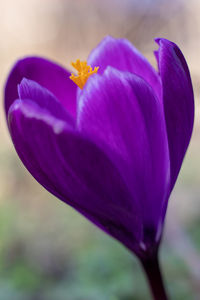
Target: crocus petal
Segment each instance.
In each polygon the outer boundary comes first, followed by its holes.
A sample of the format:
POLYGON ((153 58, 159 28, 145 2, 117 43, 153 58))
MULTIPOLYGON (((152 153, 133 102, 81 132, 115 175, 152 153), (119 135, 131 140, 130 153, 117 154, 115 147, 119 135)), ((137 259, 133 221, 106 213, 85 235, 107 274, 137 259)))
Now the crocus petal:
POLYGON ((194 100, 191 80, 188 68, 185 60, 179 48, 173 43, 165 39, 158 39, 156 40, 159 45, 157 56, 160 74, 162 82, 163 96, 165 115, 168 138, 170 156, 171 172, 171 189, 173 188, 179 172, 185 154, 191 137, 193 127, 194 115, 194 100))
POLYGON ((161 88, 160 79, 157 73, 147 60, 128 40, 124 39, 117 39, 110 37, 112 36, 108 36, 103 39, 101 43, 92 51, 88 59, 89 64, 94 67, 99 66, 98 73, 103 73, 107 66, 110 66, 122 71, 128 71, 137 75, 141 77, 147 81, 152 87, 160 99, 161 88))
POLYGON ((105 231, 119 240, 129 248, 135 250, 134 245, 138 245, 138 241, 141 237, 141 219, 133 208, 130 195, 127 188, 117 170, 103 152, 91 142, 85 139, 71 129, 67 123, 54 117, 47 110, 28 100, 16 100, 10 108, 8 122, 11 135, 17 152, 24 164, 30 172, 45 188, 56 196, 76 209, 105 231))
POLYGON ((32 101, 42 108, 44 108, 47 110, 55 117, 65 121, 72 126, 76 126, 74 120, 68 112, 61 104, 51 92, 34 81, 24 78, 18 86, 18 90, 19 96, 21 100, 25 100, 28 99, 32 101))
POLYGON ((17 85, 21 82, 23 78, 31 79, 31 80, 35 81, 52 92, 73 117, 77 116, 76 115, 76 85, 69 79, 70 73, 60 66, 54 63, 42 58, 36 57, 28 57, 18 61, 13 68, 8 78, 5 89, 5 104, 6 114, 7 114, 10 106, 18 97, 17 85))
POLYGON ((156 228, 161 214, 162 207, 168 191, 169 177, 169 156, 163 108, 150 86, 144 80, 137 76, 129 73, 121 72, 115 69, 108 67, 103 75, 95 75, 88 79, 88 81, 81 95, 78 110, 78 127, 82 134, 88 137, 108 152, 113 159, 118 160, 118 166, 126 181, 132 194, 142 204, 143 218, 144 226, 156 228))

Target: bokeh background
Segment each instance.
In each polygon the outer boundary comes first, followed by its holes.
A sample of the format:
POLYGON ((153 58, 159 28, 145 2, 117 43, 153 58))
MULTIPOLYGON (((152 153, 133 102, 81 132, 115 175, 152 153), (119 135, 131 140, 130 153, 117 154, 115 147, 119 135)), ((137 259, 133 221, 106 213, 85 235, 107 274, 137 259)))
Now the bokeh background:
POLYGON ((123 246, 101 232, 75 211, 45 191, 28 173, 16 155, 6 127, 3 106, 3 87, 7 75, 14 62, 21 57, 35 54, 52 59, 68 67, 76 58, 86 59, 89 53, 105 35, 128 38, 155 66, 155 60, 152 53, 157 47, 153 40, 156 36, 165 37, 177 43, 182 50, 187 60, 193 81, 196 101, 196 121, 192 140, 177 183, 170 200, 163 243, 161 250, 161 259, 167 286, 172 299, 189 300, 200 299, 200 154, 199 100, 200 76, 200 0, 189 0, 80 0, 0 0, 0 84, 2 92, 0 127, 0 300, 137 300, 150 299, 144 276, 137 261, 123 246))

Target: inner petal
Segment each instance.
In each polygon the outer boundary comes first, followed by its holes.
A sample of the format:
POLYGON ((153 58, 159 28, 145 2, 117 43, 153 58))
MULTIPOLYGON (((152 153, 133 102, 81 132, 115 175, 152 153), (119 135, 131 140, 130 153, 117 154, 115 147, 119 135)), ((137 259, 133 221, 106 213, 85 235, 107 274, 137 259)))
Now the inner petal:
POLYGON ((13 68, 6 83, 5 92, 5 103, 6 113, 8 113, 9 108, 14 101, 18 98, 18 94, 17 87, 20 83, 24 77, 25 78, 32 80, 36 82, 47 89, 54 94, 59 101, 66 109, 72 117, 76 118, 76 94, 77 88, 75 84, 69 79, 70 73, 66 70, 60 66, 55 63, 42 58, 36 57, 27 57, 18 61, 13 68))

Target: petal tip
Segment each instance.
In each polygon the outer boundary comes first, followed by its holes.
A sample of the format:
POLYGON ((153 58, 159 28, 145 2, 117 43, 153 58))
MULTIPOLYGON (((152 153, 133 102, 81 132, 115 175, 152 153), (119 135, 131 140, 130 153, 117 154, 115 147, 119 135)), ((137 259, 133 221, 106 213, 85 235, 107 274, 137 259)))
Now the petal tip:
POLYGON ((153 40, 160 46, 164 43, 166 42, 170 42, 171 43, 170 41, 164 38, 158 37, 153 40))
POLYGON ((160 42, 161 38, 157 37, 159 38, 155 38, 154 40, 158 45, 160 42))
POLYGON ((170 46, 174 46, 177 47, 177 45, 173 42, 165 38, 163 38, 157 37, 159 38, 155 38, 154 41, 160 46, 165 45, 168 46, 166 45, 170 46))

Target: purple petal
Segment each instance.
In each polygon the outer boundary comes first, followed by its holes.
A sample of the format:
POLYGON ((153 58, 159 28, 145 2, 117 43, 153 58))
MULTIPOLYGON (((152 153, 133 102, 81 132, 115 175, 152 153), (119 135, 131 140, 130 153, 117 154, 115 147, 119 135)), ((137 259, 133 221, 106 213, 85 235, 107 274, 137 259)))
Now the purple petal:
POLYGON ((147 60, 128 40, 124 39, 116 39, 108 36, 103 39, 101 43, 92 51, 88 59, 89 64, 94 67, 99 65, 99 69, 98 73, 103 73, 107 66, 111 66, 119 70, 124 71, 128 71, 137 75, 143 78, 146 82, 150 84, 160 99, 161 88, 160 79, 157 73, 147 60))
POLYGON ((67 111, 55 97, 51 92, 34 81, 24 78, 18 86, 18 92, 20 100, 24 100, 28 99, 32 101, 42 108, 46 109, 48 111, 55 117, 65 121, 72 126, 76 126, 74 120, 71 116, 67 111))
POLYGON ((171 172, 171 189, 173 188, 179 172, 186 151, 190 140, 193 127, 194 115, 194 100, 191 80, 188 68, 185 60, 179 48, 173 43, 165 39, 156 39, 157 43, 159 44, 159 48, 157 54, 161 79, 162 81, 164 106, 166 123, 168 138, 170 156, 171 172))
POLYGON ((10 74, 6 83, 5 92, 5 103, 6 115, 8 112, 9 108, 12 104, 18 97, 17 85, 21 82, 23 78, 31 79, 44 87, 54 94, 55 96, 74 118, 76 115, 76 92, 77 88, 75 84, 69 79, 70 73, 60 66, 54 63, 42 58, 36 57, 28 57, 18 61, 13 68, 10 74))
POLYGON ((91 142, 83 138, 77 133, 70 129, 66 122, 56 118, 45 109, 28 100, 24 101, 16 100, 10 108, 8 122, 11 135, 17 152, 24 164, 37 181, 42 184, 45 188, 56 196, 76 209, 105 231, 122 242, 129 248, 133 250, 138 241, 141 237, 141 221, 136 210, 136 207, 132 205, 132 199, 127 188, 117 170, 105 154, 91 142))
POLYGON ((134 199, 138 199, 143 208, 143 221, 145 225, 150 225, 156 228, 161 214, 162 207, 168 193, 169 175, 169 157, 166 130, 164 118, 163 108, 150 86, 144 80, 137 76, 129 73, 125 73, 109 67, 106 70, 103 75, 94 75, 88 81, 81 95, 78 110, 78 125, 81 132, 107 151, 117 164, 132 194, 134 199))

